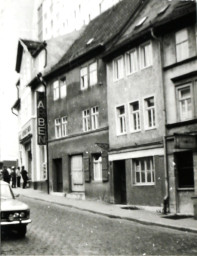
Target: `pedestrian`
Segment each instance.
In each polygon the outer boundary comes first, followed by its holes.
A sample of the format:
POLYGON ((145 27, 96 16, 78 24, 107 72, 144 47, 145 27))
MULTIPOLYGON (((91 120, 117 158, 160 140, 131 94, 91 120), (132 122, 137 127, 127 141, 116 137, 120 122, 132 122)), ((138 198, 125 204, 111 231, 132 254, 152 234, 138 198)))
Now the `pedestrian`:
POLYGON ((24 166, 22 166, 21 174, 23 179, 23 189, 25 189, 27 184, 28 179, 27 172, 28 171, 26 171, 24 166))
POLYGON ((11 178, 12 184, 12 188, 16 188, 16 171, 14 166, 12 166, 11 178))
POLYGON ((17 167, 16 174, 17 183, 17 187, 20 187, 20 182, 21 178, 20 167, 17 167))
POLYGON ((8 167, 7 170, 9 174, 9 179, 8 183, 10 183, 11 177, 11 167, 8 167))
POLYGON ((10 182, 10 178, 9 173, 6 166, 3 167, 2 175, 3 181, 7 182, 8 184, 10 182))

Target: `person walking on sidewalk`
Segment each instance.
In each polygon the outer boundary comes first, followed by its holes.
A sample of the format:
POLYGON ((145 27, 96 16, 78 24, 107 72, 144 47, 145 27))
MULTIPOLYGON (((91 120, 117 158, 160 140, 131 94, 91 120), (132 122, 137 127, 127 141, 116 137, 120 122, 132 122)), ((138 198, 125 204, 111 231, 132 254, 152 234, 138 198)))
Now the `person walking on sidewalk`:
POLYGON ((20 187, 20 182, 21 178, 20 167, 17 167, 16 174, 17 183, 17 187, 20 187))
POLYGON ((23 189, 25 189, 27 184, 28 179, 27 172, 28 171, 26 171, 24 166, 22 166, 21 174, 23 179, 23 189))
POLYGON ((4 166, 2 173, 3 182, 4 181, 8 183, 10 182, 10 178, 9 173, 6 166, 4 166))
POLYGON ((14 165, 12 168, 11 176, 12 184, 12 188, 16 188, 16 171, 14 165))

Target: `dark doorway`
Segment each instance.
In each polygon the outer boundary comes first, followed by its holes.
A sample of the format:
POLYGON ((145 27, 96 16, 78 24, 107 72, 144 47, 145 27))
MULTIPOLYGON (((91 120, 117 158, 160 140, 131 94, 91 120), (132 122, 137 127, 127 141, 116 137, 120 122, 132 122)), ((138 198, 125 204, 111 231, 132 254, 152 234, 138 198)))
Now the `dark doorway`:
POLYGON ((63 192, 63 183, 62 166, 62 160, 61 158, 59 159, 54 159, 53 162, 53 191, 56 192, 63 192))
POLYGON ((125 161, 123 160, 119 161, 114 161, 114 199, 116 204, 126 204, 126 178, 125 161))
POLYGON ((193 155, 192 151, 187 151, 183 152, 178 152, 175 154, 177 170, 177 182, 178 188, 193 188, 194 186, 194 179, 193 160, 193 155))

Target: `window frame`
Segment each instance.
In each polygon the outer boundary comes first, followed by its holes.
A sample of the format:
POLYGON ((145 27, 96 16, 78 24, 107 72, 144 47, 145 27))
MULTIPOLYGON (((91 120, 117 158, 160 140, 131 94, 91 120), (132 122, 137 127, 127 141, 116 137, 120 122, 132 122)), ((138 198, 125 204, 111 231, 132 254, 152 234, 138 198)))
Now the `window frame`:
POLYGON ((55 138, 58 139, 62 137, 62 132, 61 128, 62 130, 61 123, 61 118, 57 118, 54 120, 55 126, 55 138), (57 121, 57 120, 59 120, 58 124, 57 121), (58 132, 59 130, 59 134, 58 132))
POLYGON ((150 67, 153 66, 153 56, 152 41, 147 41, 145 42, 139 46, 139 54, 140 58, 139 56, 140 62, 140 69, 142 70, 150 67), (151 59, 150 63, 149 63, 145 65, 145 62, 147 62, 146 60, 150 58, 147 58, 146 55, 145 48, 148 44, 150 47, 150 53, 151 59), (145 58, 146 56, 146 58, 145 60, 145 58))
POLYGON ((97 61, 92 62, 89 66, 89 70, 88 74, 89 78, 89 85, 90 87, 96 85, 98 82, 98 66, 97 61), (94 64, 95 65, 95 69, 91 70, 91 68, 94 64), (92 77, 94 78, 92 83, 91 84, 92 77), (95 82, 94 80, 95 78, 95 82))
POLYGON ((60 97, 61 99, 66 97, 67 95, 67 88, 66 77, 65 76, 60 78, 59 79, 59 83, 60 97), (64 89, 65 87, 65 91, 63 95, 62 94, 62 87, 64 89))
POLYGON ((62 137, 64 137, 68 136, 68 122, 67 118, 68 120, 67 116, 63 116, 62 118, 61 116, 61 123, 62 133, 62 137), (64 117, 66 119, 64 122, 64 117))
POLYGON ((80 89, 83 90, 87 89, 88 87, 88 66, 83 66, 85 67, 81 67, 80 72, 80 89), (85 70, 86 70, 85 74, 82 74, 84 69, 85 70))
POLYGON ((156 99, 155 95, 149 95, 151 96, 147 96, 143 98, 143 102, 144 108, 143 106, 144 112, 144 126, 145 130, 149 130, 154 129, 157 127, 157 123, 156 112, 157 114, 156 107, 156 99), (149 126, 149 118, 148 111, 152 109, 154 109, 154 123, 156 123, 152 126, 149 126), (152 98, 154 99, 154 107, 150 106, 152 107, 146 107, 146 101, 151 98, 152 98))
POLYGON ((83 132, 87 132, 91 130, 91 114, 90 109, 86 109, 82 111, 82 120, 83 132))
POLYGON ((140 132, 142 129, 142 122, 141 118, 140 101, 139 99, 136 100, 128 103, 129 105, 129 120, 130 132, 133 133, 140 132), (139 119, 138 117, 140 128, 136 129, 134 129, 134 125, 133 114, 137 114, 135 113, 139 113, 139 119), (132 111, 132 104, 136 103, 137 101, 139 106, 139 107, 138 111, 132 111))
POLYGON ((103 175, 102 171, 103 173, 102 166, 102 155, 100 154, 92 154, 92 163, 93 179, 91 179, 95 182, 102 182, 103 180, 103 175), (99 165, 99 176, 98 173, 96 173, 97 169, 95 169, 95 163, 98 167, 99 165), (99 155, 98 159, 96 161, 95 157, 97 156, 99 155))
POLYGON ((122 104, 115 107, 115 115, 116 119, 115 117, 116 123, 116 132, 117 136, 119 136, 127 134, 127 130, 126 117, 126 105, 124 104, 122 104), (124 107, 124 113, 123 115, 118 114, 118 109, 122 108, 120 107, 124 107), (123 132, 121 132, 121 123, 120 119, 121 121, 123 117, 122 128, 123 132))
POLYGON ((126 69, 127 75, 130 75, 135 73, 138 72, 139 68, 139 61, 137 48, 134 48, 132 49, 126 53, 125 58, 126 56, 126 69), (134 60, 135 58, 134 63, 136 60, 136 69, 132 71, 131 68, 132 64, 131 59, 131 54, 134 53, 134 60))
POLYGON ((179 62, 189 58, 189 36, 188 29, 186 28, 184 28, 180 30, 175 32, 175 41, 176 57, 176 62, 179 62), (186 31, 187 35, 187 39, 185 41, 185 39, 179 42, 177 42, 178 33, 184 32, 182 31, 186 31), (183 53, 185 54, 182 54, 182 50, 184 47, 184 49, 183 53), (187 44, 187 47, 186 46, 185 44, 187 44), (187 53, 186 50, 186 48, 187 49, 187 53), (181 51, 181 55, 180 53, 181 51))
POLYGON ((120 79, 124 78, 124 60, 123 55, 122 55, 118 57, 113 60, 113 80, 115 81, 122 80, 120 79), (119 62, 117 61, 121 60, 121 63, 120 68, 121 72, 119 74, 119 70, 118 66, 119 68, 118 64, 119 62), (117 63, 117 69, 118 67, 117 71, 115 67, 116 66, 117 63))
POLYGON ((94 106, 93 108, 92 106, 90 113, 91 111, 91 130, 95 130, 99 128, 99 110, 98 106, 94 106), (94 108, 95 110, 97 111, 93 112, 94 108))
POLYGON ((155 164, 155 160, 154 156, 145 156, 147 157, 143 157, 133 158, 132 161, 132 165, 133 181, 133 185, 136 186, 151 186, 156 185, 156 179, 155 164), (142 167, 142 160, 144 163, 144 176, 145 180, 143 183, 142 178, 142 172, 143 174, 142 167), (137 170, 137 169, 135 164, 138 160, 140 167, 139 171, 135 171, 137 170), (147 163, 148 159, 150 162, 150 170, 147 169, 147 163), (152 181, 148 182, 148 175, 149 171, 151 175, 151 180, 152 181), (139 173, 140 180, 138 183, 137 178, 137 172, 139 173))

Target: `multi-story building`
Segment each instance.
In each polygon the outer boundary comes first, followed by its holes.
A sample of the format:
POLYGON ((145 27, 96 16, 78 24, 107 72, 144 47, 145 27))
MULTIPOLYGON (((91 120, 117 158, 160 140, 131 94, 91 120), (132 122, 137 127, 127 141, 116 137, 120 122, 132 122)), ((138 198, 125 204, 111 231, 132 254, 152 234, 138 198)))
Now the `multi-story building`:
POLYGON ((109 159, 111 164, 113 198, 114 202, 157 207, 164 203, 164 210, 173 212, 190 213, 194 210, 191 198, 194 194, 194 179, 196 152, 196 115, 195 111, 196 89, 195 71, 196 65, 196 50, 195 3, 191 1, 187 2, 173 1, 159 1, 151 0, 146 2, 144 7, 138 12, 115 45, 104 55, 107 62, 108 92, 109 139, 110 147, 109 159))
POLYGON ((50 186, 50 191, 66 193, 69 196, 78 196, 84 198, 84 196, 110 201, 110 188, 108 164, 108 151, 109 147, 108 134, 107 97, 106 70, 105 63, 102 61, 101 56, 105 49, 118 34, 132 16, 141 1, 134 1, 126 0, 113 7, 91 21, 87 26, 82 34, 74 43, 59 62, 48 73, 43 75, 47 85, 48 125, 48 134, 50 186))

